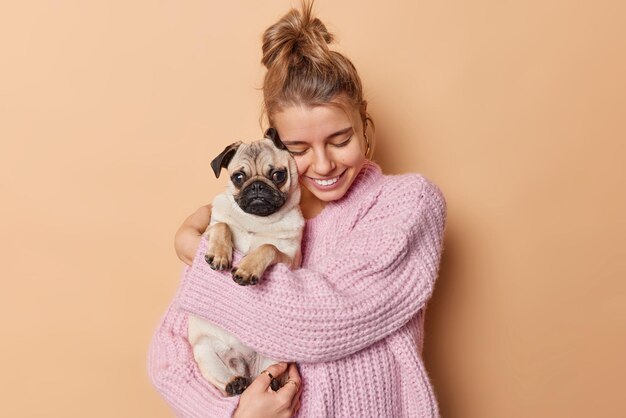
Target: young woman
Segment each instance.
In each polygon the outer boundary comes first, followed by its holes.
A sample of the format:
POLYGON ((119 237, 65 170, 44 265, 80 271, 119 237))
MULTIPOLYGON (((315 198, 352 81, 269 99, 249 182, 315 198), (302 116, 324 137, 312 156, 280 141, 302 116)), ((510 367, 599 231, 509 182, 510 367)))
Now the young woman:
POLYGON ((327 47, 333 38, 319 19, 311 15, 312 4, 303 4, 303 11, 292 10, 264 33, 262 63, 268 68, 264 83, 264 105, 269 125, 275 128, 297 163, 302 189, 301 208, 307 220, 303 237, 301 267, 294 270, 280 264, 269 268, 258 286, 239 286, 225 273, 212 271, 202 257, 207 246, 202 234, 210 221, 210 206, 201 207, 184 222, 176 235, 177 254, 187 265, 181 286, 152 341, 149 356, 150 375, 157 388, 180 416, 253 418, 274 417, 437 417, 438 407, 421 358, 424 311, 433 289, 441 256, 446 214, 446 203, 440 189, 421 174, 386 176, 370 158, 373 146, 368 130, 369 119, 359 77, 349 59, 327 47), (274 365, 256 378, 240 397, 225 398, 201 377, 186 339, 188 312, 224 327, 250 346, 272 358, 296 363, 274 365), (270 378, 287 372, 290 381, 276 393, 269 389, 270 378))

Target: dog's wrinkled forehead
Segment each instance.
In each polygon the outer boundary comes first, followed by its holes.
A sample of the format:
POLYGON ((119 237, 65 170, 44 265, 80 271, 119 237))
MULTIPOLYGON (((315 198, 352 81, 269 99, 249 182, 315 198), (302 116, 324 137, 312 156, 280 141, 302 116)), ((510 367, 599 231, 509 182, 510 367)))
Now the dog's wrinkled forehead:
POLYGON ((232 172, 240 170, 250 177, 257 175, 268 176, 272 169, 287 168, 289 154, 285 155, 286 151, 280 150, 274 146, 270 140, 263 140, 245 144, 241 144, 234 159, 229 167, 229 171, 232 172))

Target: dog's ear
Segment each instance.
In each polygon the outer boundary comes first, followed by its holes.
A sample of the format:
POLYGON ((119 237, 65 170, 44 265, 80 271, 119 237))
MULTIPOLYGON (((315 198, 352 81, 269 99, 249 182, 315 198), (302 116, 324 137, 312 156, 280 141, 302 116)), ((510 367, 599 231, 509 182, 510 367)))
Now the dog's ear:
POLYGON ((239 141, 229 145, 216 157, 213 160, 210 164, 217 178, 220 176, 221 169, 227 167, 230 162, 236 153, 237 149, 243 142, 239 141))
POLYGON ((282 142, 280 138, 276 129, 271 127, 265 132, 265 138, 271 139, 273 143, 278 149, 285 150, 287 149, 285 145, 282 142))

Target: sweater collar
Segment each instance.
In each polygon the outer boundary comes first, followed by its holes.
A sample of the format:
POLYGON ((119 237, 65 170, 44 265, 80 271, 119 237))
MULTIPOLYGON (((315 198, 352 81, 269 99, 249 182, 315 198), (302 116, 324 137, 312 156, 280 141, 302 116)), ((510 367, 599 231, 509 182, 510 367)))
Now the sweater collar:
POLYGON ((377 183, 383 176, 380 166, 371 160, 366 159, 364 164, 359 173, 354 180, 350 187, 341 199, 334 201, 328 202, 325 209, 336 207, 340 208, 349 206, 358 201, 371 190, 373 185, 377 183))
POLYGON ((382 171, 379 165, 370 160, 366 159, 362 168, 350 187, 341 199, 330 203, 335 203, 341 205, 352 201, 358 199, 371 190, 371 186, 378 182, 382 177, 382 171))
POLYGON ((334 201, 328 202, 323 210, 319 214, 312 218, 307 220, 308 227, 312 228, 321 222, 324 223, 322 219, 326 219, 336 206, 338 208, 349 206, 370 191, 373 185, 379 181, 383 176, 380 166, 371 160, 366 159, 363 166, 348 190, 341 199, 334 201))

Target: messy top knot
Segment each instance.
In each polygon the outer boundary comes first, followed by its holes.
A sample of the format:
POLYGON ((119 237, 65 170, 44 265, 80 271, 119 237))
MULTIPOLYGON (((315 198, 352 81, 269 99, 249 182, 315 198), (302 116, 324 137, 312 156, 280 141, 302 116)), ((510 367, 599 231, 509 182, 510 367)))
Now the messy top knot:
POLYGON ((306 0, 302 0, 302 10, 292 9, 263 33, 263 56, 261 62, 268 69, 263 82, 264 108, 270 126, 274 126, 273 116, 286 106, 303 105, 313 106, 331 104, 340 105, 345 111, 358 108, 365 131, 368 121, 372 122, 366 111, 367 102, 363 98, 361 81, 356 69, 350 60, 338 52, 330 50, 329 46, 335 38, 326 28, 319 18, 314 17, 312 11, 313 3, 306 0))
POLYGON ((313 18, 310 7, 301 15, 299 11, 293 9, 289 12, 278 22, 267 29, 263 37, 263 53, 262 64, 270 69, 274 64, 296 66, 303 64, 304 60, 309 60, 313 65, 322 66, 330 59, 330 51, 327 45, 333 42, 334 38, 327 30, 323 23, 317 18, 313 18))

